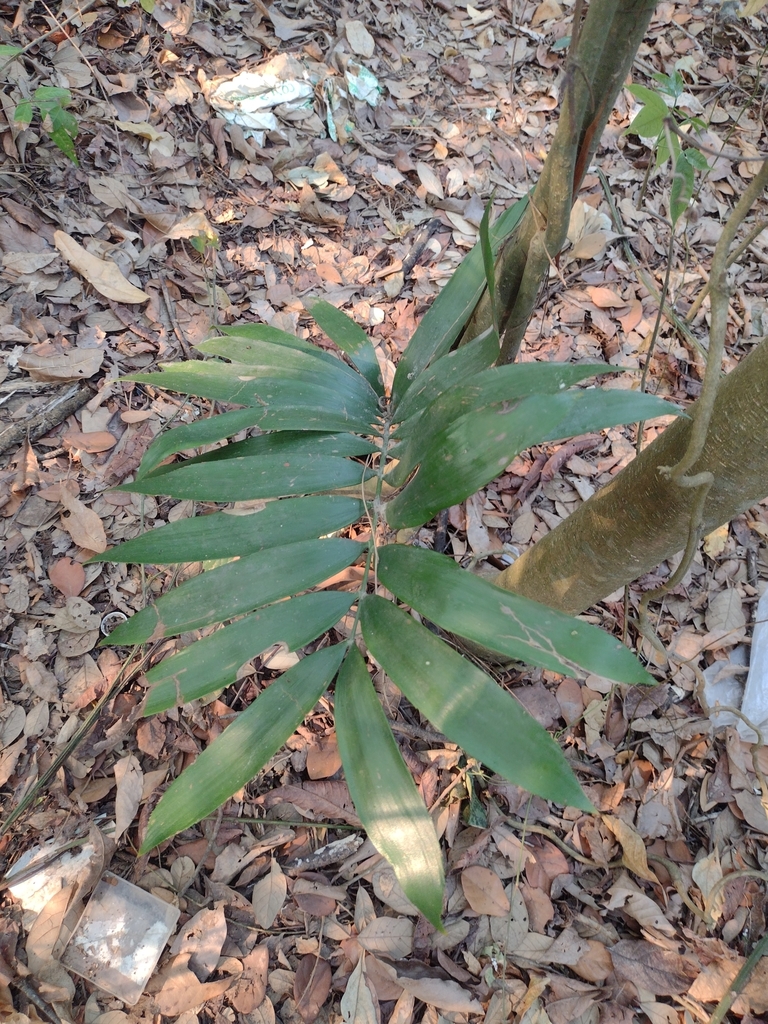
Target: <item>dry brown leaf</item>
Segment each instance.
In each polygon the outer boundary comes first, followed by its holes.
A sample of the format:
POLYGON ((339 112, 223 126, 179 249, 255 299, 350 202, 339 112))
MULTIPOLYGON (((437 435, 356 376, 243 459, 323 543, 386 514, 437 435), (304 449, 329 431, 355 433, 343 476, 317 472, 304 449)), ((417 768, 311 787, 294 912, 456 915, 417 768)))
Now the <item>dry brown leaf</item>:
POLYGON ((29 346, 19 358, 18 363, 19 367, 27 372, 33 380, 44 382, 63 382, 89 379, 100 369, 105 354, 103 348, 89 347, 73 347, 61 342, 45 342, 41 344, 29 346))
POLYGON ((255 947, 243 960, 243 970, 238 978, 235 986, 228 996, 229 1001, 238 1012, 249 1015, 265 1000, 269 959, 269 951, 267 946, 263 944, 255 947))
POLYGON ((95 553, 100 553, 106 550, 107 542, 105 531, 99 516, 66 490, 62 487, 60 497, 60 502, 64 507, 66 514, 62 516, 62 525, 79 547, 95 553))
POLYGON ((278 788, 258 798, 258 802, 267 809, 279 803, 290 803, 311 819, 337 819, 360 828, 361 822, 354 809, 346 782, 330 781, 310 782, 301 785, 292 784, 278 788))
POLYGON ((604 944, 593 939, 586 939, 586 949, 572 967, 573 971, 584 980, 594 984, 604 982, 613 972, 613 964, 609 952, 604 944))
POLYGON ((430 1005, 447 1012, 462 1013, 482 1013, 482 1004, 454 980, 445 978, 436 970, 417 961, 395 964, 398 983, 415 997, 430 1005))
POLYGON ((657 884, 658 878, 648 865, 646 850, 642 838, 634 828, 620 818, 608 815, 602 815, 602 819, 607 828, 613 833, 622 847, 624 864, 631 871, 639 877, 657 884))
POLYGON ((117 438, 107 431, 82 432, 73 430, 66 433, 62 439, 62 443, 65 447, 69 447, 91 453, 99 453, 109 450, 117 444, 117 438))
POLYGON ((398 918, 382 917, 373 920, 363 928, 357 938, 360 945, 371 953, 380 953, 393 959, 401 959, 410 955, 413 947, 414 924, 406 918, 398 918))
MULTIPOLYGON (((217 966, 222 947, 227 936, 227 927, 222 903, 213 909, 203 909, 191 918, 178 933, 171 947, 171 955, 190 953, 188 964, 200 981, 205 981, 217 966)), ((261 1002, 263 995, 254 1004, 261 1002)))
POLYGON ((396 1003, 389 1020, 388 1024, 412 1024, 415 1004, 415 998, 413 994, 409 992, 403 991, 396 1003))
MULTIPOLYGON (((702 1002, 719 1002, 745 962, 743 957, 732 960, 720 959, 707 966, 694 981, 689 993, 691 997, 702 1002)), ((740 1017, 750 1011, 754 1014, 768 1014, 768 961, 764 957, 758 963, 739 999, 734 1003, 733 1012, 740 1017)))
POLYGON ((367 58, 371 58, 375 50, 375 41, 364 25, 361 21, 348 21, 344 27, 345 33, 350 46, 355 54, 367 58))
POLYGON ((76 670, 68 681, 62 699, 68 711, 74 711, 86 706, 99 698, 107 690, 108 683, 101 671, 90 655, 85 653, 80 669, 76 670))
POLYGON ((293 993, 297 1011, 306 1024, 311 1024, 317 1017, 330 991, 332 972, 330 966, 326 960, 318 958, 315 954, 308 954, 302 958, 295 976, 293 993))
POLYGON ((182 954, 169 964, 161 975, 162 989, 153 997, 158 1012, 166 1016, 175 1017, 225 993, 232 985, 235 979, 229 977, 213 982, 201 983, 187 966, 189 954, 182 954))
POLYGON ((77 887, 75 882, 59 890, 45 905, 30 928, 26 944, 27 964, 32 973, 36 974, 54 959, 53 954, 54 948, 58 940, 62 925, 77 887))
POLYGON ((563 11, 559 4, 554 0, 543 0, 536 8, 531 19, 531 28, 548 21, 562 17, 563 11))
POLYGON ((465 869, 462 873, 461 878, 462 889, 471 908, 477 913, 497 917, 502 917, 508 915, 510 908, 510 903, 505 893, 503 884, 496 873, 485 867, 475 865, 465 869))
POLYGON ((327 736, 320 739, 310 745, 307 754, 307 773, 312 780, 328 778, 336 774, 341 766, 341 761, 335 731, 327 736))
POLYGON ((58 230, 53 234, 56 247, 74 271, 82 275, 102 295, 117 302, 132 304, 146 302, 151 297, 129 282, 124 276, 116 264, 107 260, 102 260, 90 253, 65 232, 58 230))
POLYGON ((357 965, 348 979, 345 991, 340 1002, 340 1007, 343 1020, 346 1024, 378 1024, 377 1010, 372 993, 366 981, 364 969, 365 956, 363 954, 358 961, 357 965))
POLYGON ((694 960, 671 950, 663 949, 643 940, 621 940, 609 949, 617 979, 632 983, 637 989, 644 989, 656 996, 680 994, 689 990, 700 969, 694 960))
POLYGON ((269 874, 258 882, 254 888, 252 898, 252 902, 255 918, 260 927, 264 929, 270 929, 284 903, 287 892, 287 881, 277 861, 273 858, 269 874))
POLYGON ((4 786, 7 781, 14 773, 18 760, 26 746, 27 742, 27 737, 23 735, 20 739, 5 748, 0 754, 0 786, 4 786))
POLYGON ((604 308, 623 307, 627 305, 624 299, 614 290, 604 286, 589 286, 585 289, 589 295, 592 302, 599 308, 604 308))
POLYGON ((115 811, 115 828, 112 838, 116 842, 130 826, 138 810, 142 796, 143 786, 143 773, 138 761, 134 754, 129 754, 115 764, 114 771, 117 788, 115 811))
POLYGON ((77 596, 82 590, 85 584, 85 572, 81 563, 75 561, 68 557, 64 557, 53 562, 49 568, 48 575, 50 581, 64 596, 77 596))
POLYGON ((443 186, 439 178, 429 165, 421 161, 416 164, 416 171, 422 184, 428 193, 441 200, 445 198, 443 186))
POLYGON ((44 700, 51 702, 56 701, 59 695, 59 684, 56 676, 38 661, 30 661, 23 657, 18 660, 17 666, 23 683, 31 688, 34 694, 44 700))

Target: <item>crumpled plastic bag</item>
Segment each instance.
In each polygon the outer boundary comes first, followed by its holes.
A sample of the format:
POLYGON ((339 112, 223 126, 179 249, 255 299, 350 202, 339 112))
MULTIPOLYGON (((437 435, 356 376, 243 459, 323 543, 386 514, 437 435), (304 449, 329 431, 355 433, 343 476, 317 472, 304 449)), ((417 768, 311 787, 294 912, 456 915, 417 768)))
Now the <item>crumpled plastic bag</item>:
POLYGON ((357 61, 347 60, 343 78, 332 74, 327 66, 320 64, 309 66, 291 55, 281 53, 254 70, 245 70, 230 78, 213 79, 202 86, 209 103, 224 120, 243 129, 244 137, 253 139, 258 146, 263 146, 266 132, 279 130, 281 121, 307 120, 315 116, 315 100, 320 99, 326 106, 324 123, 332 141, 339 141, 339 136, 352 127, 349 122, 350 108, 357 99, 375 108, 382 91, 375 76, 357 61))

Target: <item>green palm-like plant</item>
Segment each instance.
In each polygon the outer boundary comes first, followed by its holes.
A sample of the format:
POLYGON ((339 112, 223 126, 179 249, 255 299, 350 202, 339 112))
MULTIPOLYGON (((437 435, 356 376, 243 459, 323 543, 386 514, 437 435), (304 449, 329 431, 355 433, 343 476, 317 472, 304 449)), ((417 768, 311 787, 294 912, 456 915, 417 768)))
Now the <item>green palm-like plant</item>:
POLYGON ((286 741, 335 678, 335 711, 339 746, 352 799, 370 838, 391 863, 407 896, 437 925, 442 908, 443 870, 436 833, 390 730, 358 646, 360 640, 413 705, 467 753, 513 782, 547 799, 588 810, 592 808, 557 745, 512 696, 408 612, 405 605, 437 626, 505 657, 568 673, 594 672, 625 683, 651 683, 652 679, 622 643, 596 628, 510 593, 459 568, 449 556, 393 542, 393 531, 426 523, 438 511, 463 500, 498 475, 517 453, 534 444, 678 410, 644 393, 573 388, 578 382, 611 369, 603 365, 524 364, 495 367, 499 338, 492 330, 451 352, 483 286, 494 248, 518 220, 524 204, 517 204, 489 229, 426 314, 400 362, 390 397, 385 396, 374 348, 362 329, 322 300, 310 308, 316 321, 350 360, 346 361, 272 327, 255 325, 227 328, 198 347, 209 359, 170 365, 161 373, 139 374, 130 379, 245 407, 166 432, 148 450, 136 479, 123 490, 216 502, 270 499, 259 513, 233 516, 225 511, 173 523, 113 548, 98 558, 137 563, 217 563, 148 606, 112 633, 109 644, 137 644, 224 622, 229 624, 155 665, 148 674, 147 715, 193 700, 234 682, 239 666, 279 641, 300 650, 355 610, 349 638, 311 653, 270 685, 168 789, 151 816, 143 850, 147 850, 210 813, 250 780, 286 741), (363 580, 355 593, 312 589, 355 562, 364 564, 363 580), (246 428, 259 428, 259 434, 168 465, 169 456, 222 441, 246 428), (362 518, 370 525, 370 540, 361 543, 335 535, 362 518))

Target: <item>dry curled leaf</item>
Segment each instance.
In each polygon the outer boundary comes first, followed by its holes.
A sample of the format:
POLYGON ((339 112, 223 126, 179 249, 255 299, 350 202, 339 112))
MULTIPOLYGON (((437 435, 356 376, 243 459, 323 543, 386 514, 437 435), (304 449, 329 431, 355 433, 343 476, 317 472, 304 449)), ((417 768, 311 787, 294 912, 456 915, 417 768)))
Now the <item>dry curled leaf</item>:
POLYGON ((67 531, 78 546, 92 552, 100 553, 106 550, 107 542, 105 531, 100 519, 96 513, 87 507, 77 498, 70 494, 68 490, 61 488, 60 502, 64 507, 65 513, 62 517, 62 526, 67 531))
POLYGON ((98 372, 104 357, 104 348, 71 346, 64 342, 48 341, 40 344, 29 346, 19 358, 18 363, 19 367, 27 372, 33 380, 43 382, 64 382, 88 379, 98 372))
POLYGON ((699 966, 690 958, 673 951, 656 946, 645 940, 621 940, 609 949, 616 977, 621 981, 632 983, 636 988, 646 990, 656 996, 675 995, 688 991, 693 981, 699 973, 699 966))
POLYGON ((114 770, 117 787, 117 792, 115 810, 115 829, 112 837, 116 842, 132 823, 140 803, 143 789, 143 772, 135 755, 129 754, 115 764, 114 770))
POLYGON ((111 261, 101 259, 89 252, 65 232, 58 230, 53 234, 56 247, 73 270, 80 274, 102 295, 117 302, 126 303, 143 303, 149 300, 150 296, 129 282, 124 276, 117 265, 111 261))

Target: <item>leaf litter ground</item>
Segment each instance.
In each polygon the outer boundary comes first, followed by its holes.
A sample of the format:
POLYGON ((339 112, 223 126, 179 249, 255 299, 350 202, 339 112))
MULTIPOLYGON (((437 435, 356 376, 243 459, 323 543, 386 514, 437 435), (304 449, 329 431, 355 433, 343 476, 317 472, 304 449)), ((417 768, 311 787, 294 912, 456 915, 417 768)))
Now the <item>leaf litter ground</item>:
MULTIPOLYGON (((126 651, 96 646, 113 625, 201 565, 175 571, 84 563, 89 555, 156 525, 207 511, 202 505, 115 492, 163 426, 211 415, 218 409, 117 379, 190 354, 214 324, 258 320, 310 336, 304 298, 318 294, 350 313, 373 337, 387 381, 424 310, 476 239, 484 202, 494 189, 497 210, 524 194, 540 170, 555 124, 571 5, 360 2, 343 11, 321 1, 203 7, 174 2, 17 5, 0 0, 0 41, 30 48, 4 69, 0 218, 0 438, 2 693, 0 708, 0 782, 6 814, 34 787, 97 706, 94 725, 0 843, 6 867, 41 842, 91 840, 79 887, 86 890, 107 866, 181 910, 180 925, 140 1001, 131 1009, 65 971, 60 961, 73 891, 52 893, 35 922, 7 892, 0 930, 0 1013, 19 1022, 45 1013, 90 1024, 148 1020, 157 1013, 185 1021, 521 1021, 542 1024, 706 1021, 765 927, 767 750, 752 752, 732 727, 716 730, 697 700, 692 665, 726 664, 748 635, 767 569, 768 508, 761 504, 705 540, 684 581, 667 597, 656 629, 671 658, 641 646, 662 682, 649 692, 514 668, 492 671, 574 756, 599 817, 559 811, 482 771, 418 719, 383 675, 376 684, 404 756, 436 820, 448 866, 446 932, 438 934, 418 916, 360 830, 340 768, 330 703, 324 700, 259 777, 216 815, 151 858, 134 858, 155 797, 296 654, 274 649, 242 668, 237 684, 212 701, 142 720, 140 681, 112 692, 126 651), (315 100, 254 140, 211 105, 217 84, 284 54, 311 68, 318 84, 315 100), (79 126, 76 167, 53 145, 46 122, 14 123, 14 108, 40 86, 67 88, 79 126), (359 64, 379 80, 376 106, 345 97, 335 86, 359 64)), ((684 110, 707 121, 706 144, 740 151, 743 161, 712 160, 674 249, 669 305, 649 367, 653 390, 684 405, 701 391, 708 302, 690 316, 725 215, 768 146, 762 119, 765 22, 694 4, 661 3, 633 70, 637 83, 678 67, 687 81, 684 110)), ((669 170, 648 171, 649 147, 623 133, 638 104, 622 92, 597 160, 613 195, 612 207, 594 168, 587 176, 572 217, 570 240, 526 338, 523 360, 604 360, 635 371, 646 362, 668 247, 669 170)), ((419 532, 415 540, 490 573, 552 529, 634 457, 635 434, 619 428, 520 455, 494 484, 419 532)), ((735 268, 727 369, 767 330, 766 231, 748 245, 735 268)), ((588 620, 624 636, 643 590, 658 586, 676 566, 667 564, 589 611, 588 620)), ((747 1023, 767 1014, 765 968, 760 965, 731 1012, 747 1023)), ((328 585, 354 590, 360 574, 353 566, 328 585)), ((155 646, 155 661, 192 638, 155 646)), ((607 386, 632 388, 637 377, 624 373, 607 386)), ((645 429, 645 444, 665 425, 656 421, 645 429)))

